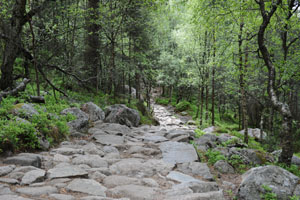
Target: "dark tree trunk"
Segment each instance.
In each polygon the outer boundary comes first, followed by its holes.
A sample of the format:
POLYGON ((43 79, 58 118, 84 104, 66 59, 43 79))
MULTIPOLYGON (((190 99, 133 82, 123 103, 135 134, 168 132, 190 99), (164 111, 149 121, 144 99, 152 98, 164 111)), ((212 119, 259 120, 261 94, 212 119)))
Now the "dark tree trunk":
POLYGON ((201 90, 201 98, 200 113, 200 125, 204 124, 203 123, 203 111, 204 97, 204 87, 202 83, 201 90))
POLYGON ((98 70, 100 58, 99 49, 100 42, 99 41, 99 32, 100 28, 98 24, 96 22, 98 19, 99 15, 98 11, 99 7, 99 0, 88 0, 87 5, 87 11, 88 15, 86 19, 86 32, 87 37, 86 38, 86 45, 84 54, 85 70, 87 74, 88 78, 94 77, 91 81, 91 85, 96 86, 98 85, 98 70))
POLYGON ((6 40, 5 44, 3 57, 2 59, 1 70, 0 89, 4 90, 8 88, 12 88, 13 86, 13 66, 16 59, 20 52, 19 46, 20 48, 21 44, 21 34, 23 26, 25 23, 26 4, 26 0, 16 0, 12 11, 12 16, 10 21, 10 25, 7 27, 6 34, 9 38, 6 40))
POLYGON ((293 143, 292 120, 292 116, 289 107, 286 103, 280 101, 276 93, 275 81, 276 79, 276 70, 274 65, 271 59, 270 54, 266 46, 265 41, 265 33, 268 26, 272 17, 276 11, 278 7, 282 2, 282 0, 278 0, 272 4, 270 11, 266 11, 265 4, 264 0, 260 0, 256 2, 259 4, 260 10, 263 20, 259 29, 258 36, 258 41, 259 49, 262 55, 264 62, 268 69, 268 91, 269 97, 273 107, 282 115, 282 152, 279 158, 279 162, 287 164, 288 166, 291 164, 291 160, 294 152, 293 143))

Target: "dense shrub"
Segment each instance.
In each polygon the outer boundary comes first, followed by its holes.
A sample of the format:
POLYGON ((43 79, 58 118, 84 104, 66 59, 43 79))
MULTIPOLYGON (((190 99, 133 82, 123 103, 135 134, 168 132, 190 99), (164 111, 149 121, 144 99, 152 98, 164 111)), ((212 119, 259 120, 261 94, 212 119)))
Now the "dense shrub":
POLYGON ((181 112, 185 111, 189 109, 191 105, 190 104, 188 101, 182 101, 180 102, 176 105, 175 110, 177 112, 181 112))

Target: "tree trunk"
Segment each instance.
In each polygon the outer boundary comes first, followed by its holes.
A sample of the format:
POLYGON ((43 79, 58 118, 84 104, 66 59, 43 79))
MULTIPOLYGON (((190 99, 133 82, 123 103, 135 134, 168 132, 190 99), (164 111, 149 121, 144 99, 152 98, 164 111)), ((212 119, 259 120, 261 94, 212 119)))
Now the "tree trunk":
POLYGON ((204 97, 204 87, 202 83, 201 90, 201 99, 200 114, 200 125, 204 124, 203 123, 203 111, 204 97))
POLYGON ((87 73, 88 78, 89 78, 93 77, 91 81, 91 85, 96 86, 98 83, 98 78, 97 76, 100 57, 99 50, 100 41, 99 43, 99 32, 100 28, 98 24, 96 22, 98 19, 99 15, 98 11, 99 7, 99 0, 88 0, 87 5, 87 13, 88 15, 86 19, 86 45, 84 54, 85 70, 87 73))
POLYGON ((26 5, 26 0, 16 0, 14 6, 13 5, 12 16, 10 22, 10 26, 8 26, 6 31, 6 35, 10 37, 6 40, 2 60, 1 70, 0 89, 4 90, 8 88, 12 88, 13 86, 13 66, 16 59, 20 52, 19 46, 20 48, 21 44, 21 34, 25 19, 24 19, 26 11, 25 9, 26 5))
POLYGON ((282 3, 282 0, 278 0, 272 4, 270 11, 266 11, 265 4, 264 0, 260 0, 256 2, 259 4, 262 17, 263 20, 259 29, 258 36, 258 41, 259 49, 262 55, 264 62, 268 69, 268 94, 273 107, 282 115, 282 152, 279 158, 279 163, 284 163, 290 167, 292 157, 294 152, 293 143, 292 120, 292 116, 289 107, 286 103, 280 101, 276 93, 275 81, 276 79, 276 70, 274 65, 270 57, 270 54, 266 46, 265 41, 265 33, 268 26, 270 22, 271 18, 276 11, 278 6, 282 3))

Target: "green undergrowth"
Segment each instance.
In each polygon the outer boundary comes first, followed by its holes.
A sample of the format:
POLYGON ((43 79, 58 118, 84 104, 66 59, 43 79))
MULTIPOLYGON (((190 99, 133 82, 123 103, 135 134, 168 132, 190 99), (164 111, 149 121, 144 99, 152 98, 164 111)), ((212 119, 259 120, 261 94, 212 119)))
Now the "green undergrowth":
MULTIPOLYGON (((0 152, 11 151, 15 152, 26 151, 32 151, 40 148, 38 138, 44 138, 48 140, 52 146, 66 138, 69 133, 67 122, 75 119, 75 117, 71 115, 60 115, 61 111, 70 107, 77 107, 79 108, 82 103, 93 102, 104 110, 106 106, 117 104, 125 104, 129 107, 138 110, 141 118, 141 124, 154 124, 156 123, 150 112, 146 108, 145 103, 141 103, 134 99, 131 99, 130 105, 127 98, 115 98, 111 95, 104 94, 100 92, 98 94, 86 92, 76 92, 68 91, 68 96, 67 98, 57 92, 54 96, 53 92, 43 93, 45 98, 45 104, 34 104, 35 109, 39 112, 39 115, 35 115, 26 118, 20 111, 19 116, 27 120, 18 120, 18 117, 13 114, 13 110, 21 107, 24 103, 28 103, 28 97, 31 95, 36 95, 35 92, 36 88, 32 85, 29 84, 25 91, 20 93, 18 97, 10 97, 4 98, 0 104, 0 152)), ((41 88, 42 91, 45 88, 41 88)))
POLYGON ((45 96, 45 104, 39 105, 34 105, 35 109, 39 112, 39 115, 34 115, 31 117, 25 117, 21 111, 19 115, 22 119, 18 117, 13 114, 14 110, 20 108, 27 101, 28 91, 26 91, 17 98, 15 97, 8 97, 2 100, 0 107, 0 152, 8 151, 31 151, 40 148, 38 138, 46 138, 51 144, 55 144, 59 142, 67 136, 69 132, 67 122, 72 120, 75 117, 70 115, 64 116, 59 113, 64 109, 71 106, 65 101, 61 100, 57 102, 52 95, 45 96))

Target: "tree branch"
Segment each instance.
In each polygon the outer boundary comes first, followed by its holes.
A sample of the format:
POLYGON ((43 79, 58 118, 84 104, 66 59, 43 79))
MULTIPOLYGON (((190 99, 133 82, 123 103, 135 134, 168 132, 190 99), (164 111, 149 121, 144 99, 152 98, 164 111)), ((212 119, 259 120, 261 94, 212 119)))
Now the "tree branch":
POLYGON ((6 91, 4 91, 0 93, 0 103, 2 100, 2 98, 4 98, 10 95, 14 95, 13 96, 18 94, 20 92, 25 90, 26 86, 30 81, 30 79, 26 79, 26 77, 17 87, 9 91, 4 92, 6 91))

